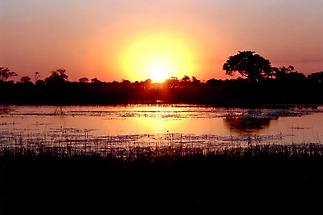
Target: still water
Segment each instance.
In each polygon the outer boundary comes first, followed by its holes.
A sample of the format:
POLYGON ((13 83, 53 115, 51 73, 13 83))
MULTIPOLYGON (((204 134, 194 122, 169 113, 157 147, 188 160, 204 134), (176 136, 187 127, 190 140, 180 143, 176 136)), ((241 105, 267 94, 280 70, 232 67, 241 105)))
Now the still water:
POLYGON ((246 109, 216 108, 207 106, 189 105, 127 105, 125 106, 64 106, 60 107, 52 106, 0 106, 0 144, 9 144, 18 140, 22 141, 27 140, 31 142, 36 140, 44 142, 51 140, 52 142, 58 139, 70 140, 104 138, 130 144, 148 144, 157 141, 161 143, 170 140, 166 137, 188 142, 198 142, 202 144, 208 142, 219 142, 230 145, 239 142, 251 142, 288 144, 295 143, 320 143, 323 138, 323 107, 313 108, 270 109, 246 109))

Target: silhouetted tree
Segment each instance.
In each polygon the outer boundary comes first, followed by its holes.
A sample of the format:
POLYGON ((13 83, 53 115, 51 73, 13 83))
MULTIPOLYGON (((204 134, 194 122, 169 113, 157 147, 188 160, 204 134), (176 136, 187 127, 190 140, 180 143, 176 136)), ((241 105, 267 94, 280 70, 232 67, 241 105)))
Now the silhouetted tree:
POLYGON ((167 79, 165 83, 166 83, 167 88, 176 88, 178 87, 180 82, 179 81, 177 77, 172 77, 169 79, 167 79))
POLYGON ((303 73, 297 72, 296 71, 294 72, 288 73, 287 76, 287 80, 294 81, 304 81, 304 82, 306 81, 306 77, 303 73))
POLYGON ((85 77, 81 78, 79 80, 80 83, 88 83, 89 81, 89 79, 85 77))
POLYGON ((308 77, 309 80, 316 82, 320 84, 322 84, 323 82, 323 70, 322 72, 318 72, 310 74, 308 77))
POLYGON ((131 81, 123 79, 121 83, 122 84, 127 85, 131 84, 131 81))
POLYGON ((152 81, 151 79, 146 79, 148 80, 145 80, 143 84, 145 88, 150 88, 151 87, 152 81))
POLYGON ((184 83, 190 82, 190 77, 186 75, 182 78, 182 82, 186 82, 184 83))
POLYGON ((45 85, 45 81, 43 80, 37 80, 35 84, 37 85, 35 86, 44 86, 45 85))
POLYGON ((286 79, 288 74, 294 72, 295 72, 295 68, 292 66, 287 66, 289 67, 282 66, 284 67, 277 67, 279 68, 274 67, 273 69, 274 75, 275 73, 275 78, 278 80, 282 80, 286 79))
POLYGON ((103 83, 101 81, 96 78, 92 78, 94 79, 91 79, 91 83, 96 84, 98 84, 103 83))
POLYGON ((20 81, 23 83, 30 83, 31 82, 31 78, 28 76, 25 76, 21 77, 20 81))
POLYGON ((210 86, 214 86, 215 85, 219 82, 220 82, 220 81, 213 78, 214 79, 207 80, 206 84, 210 86))
POLYGON ((289 66, 287 67, 273 68, 274 73, 277 80, 286 81, 304 81, 306 80, 306 76, 302 73, 297 72, 293 66, 289 66))
POLYGON ((52 72, 50 76, 45 79, 46 84, 53 84, 57 85, 58 84, 62 84, 68 80, 68 75, 67 77, 66 70, 64 69, 57 69, 57 70, 52 72))
POLYGON ((236 54, 238 55, 230 56, 229 58, 223 66, 223 70, 225 70, 227 75, 231 75, 231 76, 236 72, 237 72, 242 76, 248 78, 249 81, 257 81, 261 79, 271 77, 272 75, 272 69, 270 61, 257 54, 254 53, 256 52, 248 51, 243 51, 236 54))
POLYGON ((17 76, 17 74, 16 73, 11 71, 7 68, 0 67, 0 80, 5 81, 6 81, 11 78, 15 76, 17 76))
POLYGON ((194 86, 199 86, 201 83, 200 79, 199 81, 195 76, 192 76, 192 82, 194 86))

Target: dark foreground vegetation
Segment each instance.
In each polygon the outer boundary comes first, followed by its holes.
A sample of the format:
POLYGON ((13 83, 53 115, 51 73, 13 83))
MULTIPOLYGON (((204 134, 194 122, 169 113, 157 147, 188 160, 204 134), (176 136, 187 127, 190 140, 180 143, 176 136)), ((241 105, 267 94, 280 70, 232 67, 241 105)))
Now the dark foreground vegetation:
POLYGON ((7 68, 0 67, 0 103, 23 104, 56 104, 60 105, 77 104, 109 104, 132 103, 149 103, 160 101, 167 103, 190 103, 220 105, 220 106, 229 105, 239 106, 248 105, 275 104, 323 104, 323 72, 316 72, 306 76, 302 73, 296 71, 294 67, 290 66, 276 67, 271 66, 270 61, 251 51, 244 51, 230 57, 224 65, 223 68, 227 75, 232 75, 239 74, 238 78, 234 80, 221 80, 211 79, 207 81, 201 81, 194 77, 191 78, 186 76, 181 79, 174 77, 167 80, 163 83, 152 83, 151 80, 131 82, 127 80, 119 82, 115 81, 107 83, 94 78, 90 80, 86 77, 80 78, 78 82, 70 82, 66 71, 61 69, 51 72, 51 75, 43 80, 39 79, 39 73, 35 73, 34 82, 29 76, 21 77, 19 82, 10 81, 10 78, 18 75, 7 68))
POLYGON ((255 146, 244 149, 236 149, 228 150, 218 154, 206 154, 199 153, 181 156, 175 154, 165 155, 157 157, 143 156, 135 160, 119 159, 111 157, 89 156, 73 156, 59 157, 46 152, 36 155, 31 152, 16 154, 8 151, 1 154, 0 161, 0 193, 1 201, 0 214, 119 214, 123 212, 134 214, 141 214, 145 212, 150 214, 163 213, 207 213, 240 212, 257 213, 270 212, 274 213, 283 212, 301 211, 305 214, 322 209, 323 177, 322 167, 323 163, 322 146, 318 144, 299 146, 255 146))

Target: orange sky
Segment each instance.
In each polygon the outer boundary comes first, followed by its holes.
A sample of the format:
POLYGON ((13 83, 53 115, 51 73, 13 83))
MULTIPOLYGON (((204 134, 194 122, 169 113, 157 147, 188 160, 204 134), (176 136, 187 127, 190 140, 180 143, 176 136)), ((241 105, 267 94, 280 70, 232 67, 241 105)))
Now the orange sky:
MULTIPOLYGON (((250 0, 239 1, 233 0, 96 0, 69 0, 65 1, 45 0, 0 0, 0 66, 5 66, 16 72, 21 76, 26 75, 33 77, 34 72, 39 72, 42 78, 49 76, 49 71, 59 68, 66 68, 71 80, 76 80, 81 77, 96 78, 107 81, 126 79, 134 79, 135 75, 129 71, 125 71, 120 63, 124 57, 128 47, 142 38, 152 35, 166 35, 184 44, 194 55, 190 63, 195 66, 192 74, 202 80, 213 78, 225 78, 222 66, 228 56, 234 54, 240 50, 254 50, 272 61, 273 65, 294 65, 297 70, 307 74, 323 70, 323 0, 287 0, 283 1, 277 0, 266 1, 250 0)), ((142 75, 137 79, 145 79, 142 75)))

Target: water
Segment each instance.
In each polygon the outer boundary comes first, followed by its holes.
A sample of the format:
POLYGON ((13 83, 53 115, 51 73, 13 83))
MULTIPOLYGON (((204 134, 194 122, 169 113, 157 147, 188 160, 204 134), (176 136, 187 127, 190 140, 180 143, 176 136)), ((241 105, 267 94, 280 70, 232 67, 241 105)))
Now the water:
POLYGON ((218 146, 227 147, 244 144, 256 143, 267 144, 289 144, 320 143, 323 138, 323 108, 311 109, 298 108, 284 109, 243 109, 221 108, 193 105, 129 105, 125 106, 65 106, 61 107, 51 106, 0 106, 0 144, 5 147, 29 144, 58 145, 70 144, 81 147, 87 144, 112 144, 120 148, 139 147, 154 147, 172 144, 191 144, 190 147, 218 146))

